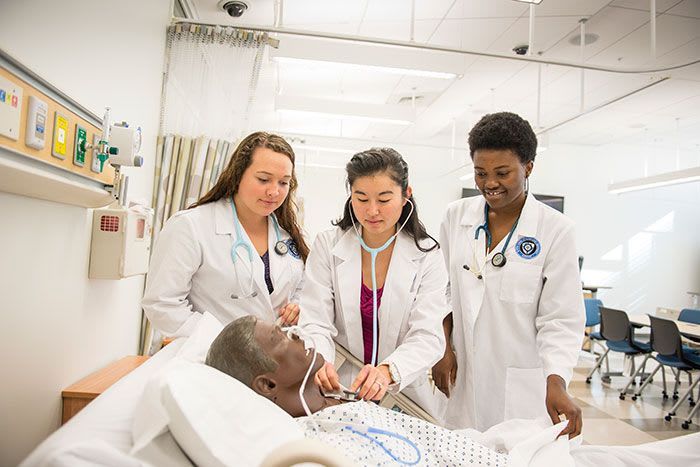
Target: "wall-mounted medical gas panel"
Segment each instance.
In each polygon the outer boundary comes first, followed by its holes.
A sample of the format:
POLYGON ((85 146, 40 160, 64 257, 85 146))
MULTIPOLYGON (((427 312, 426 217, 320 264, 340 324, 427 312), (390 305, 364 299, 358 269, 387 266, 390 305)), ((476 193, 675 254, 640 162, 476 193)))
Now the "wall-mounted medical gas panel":
POLYGON ((106 163, 101 173, 98 164, 93 163, 94 151, 90 150, 85 151, 80 146, 82 142, 91 143, 101 134, 101 119, 79 105, 36 75, 19 64, 0 50, 0 147, 14 154, 38 161, 93 181, 92 187, 96 186, 93 182, 99 182, 102 186, 111 184, 114 177, 114 169, 106 163))

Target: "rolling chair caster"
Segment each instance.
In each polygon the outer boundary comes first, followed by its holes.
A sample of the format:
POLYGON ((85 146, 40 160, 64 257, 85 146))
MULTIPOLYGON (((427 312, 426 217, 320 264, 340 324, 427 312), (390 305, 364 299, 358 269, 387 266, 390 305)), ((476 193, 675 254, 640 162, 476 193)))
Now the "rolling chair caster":
POLYGON ((662 398, 665 400, 667 400, 669 398, 668 394, 664 391, 662 394, 662 398))
POLYGON ((679 398, 678 393, 674 393, 672 397, 674 399, 672 400, 677 400, 679 398))
POLYGON ((633 401, 636 401, 638 397, 637 395, 633 395, 632 398, 633 401))
POLYGON ((625 395, 626 394, 622 393, 619 395, 619 399, 621 400, 625 400, 625 395))
POLYGON ((669 422, 672 420, 672 416, 669 414, 664 417, 666 421, 670 421, 669 422))
POLYGON ((588 377, 586 379, 586 384, 590 384, 591 383, 591 379, 592 378, 588 377))
POLYGON ((689 423, 688 421, 684 421, 682 424, 682 428, 687 430, 688 428, 689 430, 689 423))

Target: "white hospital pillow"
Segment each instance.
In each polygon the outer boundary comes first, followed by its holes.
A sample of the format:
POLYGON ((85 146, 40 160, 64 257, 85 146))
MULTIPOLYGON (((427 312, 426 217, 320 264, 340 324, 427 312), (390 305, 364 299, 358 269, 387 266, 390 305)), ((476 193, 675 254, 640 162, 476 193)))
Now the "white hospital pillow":
POLYGON ((194 330, 183 345, 178 351, 177 356, 193 362, 204 363, 206 358, 207 353, 213 340, 217 337, 224 327, 218 320, 218 319, 208 312, 205 312, 199 320, 194 330))
POLYGON ((182 359, 174 358, 150 378, 135 408, 132 426, 132 444, 131 455, 140 461, 145 466, 188 466, 192 465, 172 437, 168 427, 169 416, 161 402, 161 394, 166 374, 173 368, 181 363, 182 359))
POLYGON ((295 422, 292 417, 276 405, 233 378, 209 366, 184 361, 172 368, 164 375, 161 396, 161 401, 169 417, 169 428, 176 441, 194 463, 199 466, 258 466, 271 451, 283 444, 304 438, 303 431, 295 422))

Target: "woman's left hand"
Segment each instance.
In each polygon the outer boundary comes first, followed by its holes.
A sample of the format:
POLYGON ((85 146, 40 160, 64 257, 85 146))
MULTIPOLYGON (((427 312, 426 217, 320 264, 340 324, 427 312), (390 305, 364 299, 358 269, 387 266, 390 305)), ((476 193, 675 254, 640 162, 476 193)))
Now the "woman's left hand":
POLYGON ((278 310, 278 314, 282 319, 283 325, 296 325, 298 322, 300 312, 300 308, 298 304, 290 302, 286 305, 282 307, 278 310))
POLYGON ((364 400, 381 400, 391 383, 391 376, 387 365, 379 365, 377 368, 367 363, 360 371, 350 388, 351 391, 359 391, 358 397, 364 400))
POLYGON ((557 424, 561 421, 559 416, 564 415, 568 421, 566 428, 558 436, 568 435, 570 439, 575 437, 581 434, 582 426, 582 415, 581 410, 574 402, 567 392, 565 382, 560 376, 552 374, 547 377, 546 405, 547 411, 553 424, 557 424))

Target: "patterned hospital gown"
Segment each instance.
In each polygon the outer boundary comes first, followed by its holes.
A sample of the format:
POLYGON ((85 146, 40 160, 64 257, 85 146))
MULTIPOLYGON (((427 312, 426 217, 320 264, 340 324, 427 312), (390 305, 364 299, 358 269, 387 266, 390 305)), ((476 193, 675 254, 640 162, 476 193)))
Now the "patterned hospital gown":
POLYGON ((306 437, 315 438, 334 447, 357 465, 375 466, 419 465, 424 466, 473 466, 506 467, 508 460, 507 455, 501 454, 473 441, 460 431, 451 431, 416 418, 380 407, 373 403, 363 402, 353 402, 327 408, 314 414, 312 418, 318 423, 319 431, 314 428, 309 417, 297 419, 304 430, 306 437), (367 431, 370 427, 390 434, 367 431))

